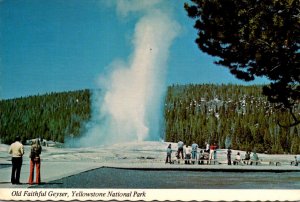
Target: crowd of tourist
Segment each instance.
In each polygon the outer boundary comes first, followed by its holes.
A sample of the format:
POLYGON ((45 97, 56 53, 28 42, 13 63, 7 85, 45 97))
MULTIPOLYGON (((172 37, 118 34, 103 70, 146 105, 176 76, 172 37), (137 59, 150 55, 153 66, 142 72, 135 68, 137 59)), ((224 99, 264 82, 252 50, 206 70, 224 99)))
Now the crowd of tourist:
MULTIPOLYGON (((196 164, 194 163, 203 164, 214 164, 218 163, 217 160, 217 151, 219 147, 218 146, 215 142, 211 144, 207 142, 205 142, 204 149, 201 149, 197 143, 193 141, 192 145, 186 145, 181 139, 177 144, 177 150, 175 156, 176 156, 176 160, 183 160, 185 164, 196 164)), ((227 150, 227 164, 230 165, 248 164, 250 165, 255 164, 257 165, 260 161, 258 156, 256 152, 254 151, 251 152, 247 150, 244 157, 242 157, 240 152, 236 152, 234 159, 232 159, 232 151, 229 147, 227 150)), ((172 160, 172 151, 171 144, 169 144, 167 150, 167 155, 165 163, 173 163, 172 160)))

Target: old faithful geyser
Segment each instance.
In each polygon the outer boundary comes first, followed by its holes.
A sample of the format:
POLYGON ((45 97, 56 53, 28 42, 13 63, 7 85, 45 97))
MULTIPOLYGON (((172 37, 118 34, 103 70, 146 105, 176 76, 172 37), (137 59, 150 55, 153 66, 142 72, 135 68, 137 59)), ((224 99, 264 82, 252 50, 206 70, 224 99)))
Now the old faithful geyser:
MULTIPOLYGON (((143 15, 137 23, 135 27, 134 35, 132 39, 134 50, 127 63, 121 61, 115 62, 110 66, 113 70, 108 76, 102 76, 99 80, 101 93, 94 93, 92 121, 88 124, 87 132, 84 137, 80 142, 81 146, 88 145, 111 144, 109 143, 136 141, 151 140, 158 140, 160 136, 160 122, 162 118, 164 91, 166 90, 165 81, 165 74, 167 66, 167 61, 169 53, 169 49, 173 40, 177 35, 179 31, 179 26, 170 16, 168 12, 155 8, 161 1, 153 1, 152 5, 147 1, 137 1, 140 6, 135 9, 143 13, 143 15)), ((132 1, 118 1, 124 5, 132 1)))

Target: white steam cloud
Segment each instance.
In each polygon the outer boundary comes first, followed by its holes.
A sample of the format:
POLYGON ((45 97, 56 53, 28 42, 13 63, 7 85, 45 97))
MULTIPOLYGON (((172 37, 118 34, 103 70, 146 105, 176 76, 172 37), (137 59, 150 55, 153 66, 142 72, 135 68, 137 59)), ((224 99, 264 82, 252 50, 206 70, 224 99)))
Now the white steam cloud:
POLYGON ((153 8, 157 5, 161 3, 161 0, 137 0, 133 2, 132 0, 117 0, 116 3, 116 7, 118 14, 119 14, 124 17, 125 15, 126 17, 129 12, 143 11, 147 11, 146 12, 153 8))
POLYGON ((180 29, 179 25, 174 21, 166 10, 154 8, 160 4, 159 0, 147 1, 116 1, 117 11, 124 15, 128 15, 128 13, 138 11, 143 13, 143 15, 136 24, 133 40, 134 51, 130 57, 128 62, 116 61, 110 66, 114 69, 110 75, 99 79, 101 92, 99 94, 95 93, 95 98, 92 104, 94 108, 92 116, 92 120, 88 125, 88 130, 86 134, 79 144, 82 146, 108 144, 119 142, 139 141, 148 140, 159 140, 161 133, 161 124, 165 87, 165 75, 167 67, 167 61, 169 53, 169 49, 173 41, 178 34, 180 29))

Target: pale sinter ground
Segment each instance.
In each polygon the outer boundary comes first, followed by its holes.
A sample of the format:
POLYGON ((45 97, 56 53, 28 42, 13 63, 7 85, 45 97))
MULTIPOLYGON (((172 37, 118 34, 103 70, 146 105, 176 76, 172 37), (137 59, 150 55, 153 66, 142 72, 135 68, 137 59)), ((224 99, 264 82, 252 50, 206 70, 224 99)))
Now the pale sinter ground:
MULTIPOLYGON (((41 168, 43 182, 47 182, 58 179, 85 171, 104 166, 128 167, 136 165, 138 167, 172 168, 172 166, 186 166, 184 165, 175 165, 165 164, 166 153, 166 149, 169 144, 172 144, 173 153, 171 158, 176 159, 175 155, 177 148, 177 143, 161 142, 155 142, 147 141, 145 142, 137 142, 123 143, 106 146, 83 148, 67 148, 43 147, 41 168)), ((281 168, 291 168, 290 162, 294 160, 294 155, 274 155, 257 153, 259 157, 266 165, 270 161, 277 161, 281 163, 281 168)), ((29 175, 29 154, 30 146, 25 144, 25 152, 21 174, 21 182, 26 183, 29 175)), ((2 167, 0 170, 0 179, 1 177, 0 187, 13 187, 18 185, 11 185, 10 182, 11 166, 7 167, 2 167)), ((11 164, 11 158, 8 153, 9 145, 0 144, 0 164, 11 164)), ((227 149, 218 149, 217 154, 217 160, 226 166, 227 159, 226 155, 227 149)), ((237 153, 240 152, 243 159, 245 152, 243 151, 232 150, 232 161, 237 153)), ((191 167, 202 166, 200 165, 189 165, 191 167)), ((29 185, 24 184, 20 186, 25 187, 29 185)), ((296 169, 300 169, 299 165, 296 169)))

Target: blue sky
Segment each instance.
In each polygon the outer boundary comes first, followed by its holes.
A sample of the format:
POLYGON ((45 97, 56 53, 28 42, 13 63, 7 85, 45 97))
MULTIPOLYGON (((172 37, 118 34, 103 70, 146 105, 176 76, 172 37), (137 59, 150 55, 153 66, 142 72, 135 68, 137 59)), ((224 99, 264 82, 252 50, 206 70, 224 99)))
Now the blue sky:
MULTIPOLYGON (((108 0, 15 0, 0 0, 0 99, 7 99, 47 93, 97 88, 96 78, 108 70, 110 64, 116 59, 127 60, 133 49, 131 41, 135 25, 139 18, 139 14, 128 16, 123 16, 117 13, 115 6, 108 0)), ((196 32, 193 28, 193 21, 188 18, 183 8, 184 0, 171 1, 165 0, 164 5, 172 9, 174 18, 182 27, 181 33, 174 41, 170 50, 166 80, 166 84, 211 83, 222 83, 249 84, 234 78, 225 67, 213 65, 214 58, 200 52, 195 43, 196 32)), ((266 83, 267 79, 257 79, 254 83, 259 84, 266 83)))

